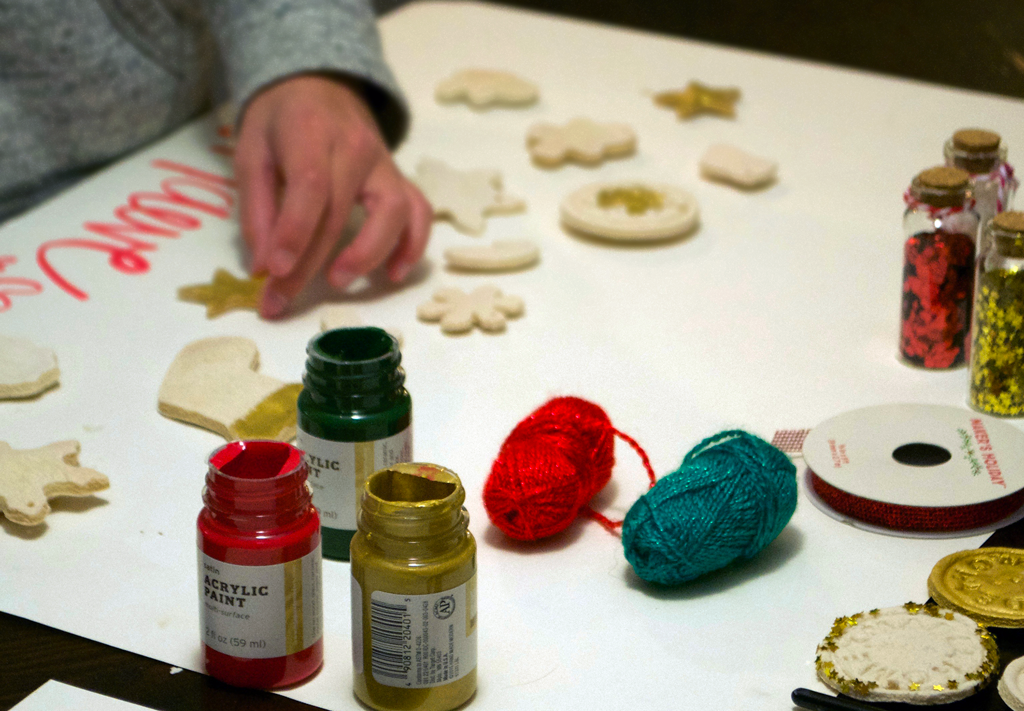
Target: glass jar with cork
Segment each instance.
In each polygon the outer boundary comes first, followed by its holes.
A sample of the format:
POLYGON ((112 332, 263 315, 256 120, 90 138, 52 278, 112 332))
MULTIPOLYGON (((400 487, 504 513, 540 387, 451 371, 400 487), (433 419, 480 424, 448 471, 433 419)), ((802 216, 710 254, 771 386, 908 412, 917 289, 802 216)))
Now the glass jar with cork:
POLYGON ((997 214, 986 228, 985 249, 979 254, 972 334, 970 394, 969 401, 971 407, 985 413, 1006 417, 1024 417, 1024 212, 1010 211, 997 214))
POLYGON ((947 369, 965 365, 968 346, 974 278, 975 242, 979 221, 970 192, 970 174, 957 168, 941 166, 923 171, 916 176, 905 194, 904 233, 905 237, 899 354, 905 363, 928 369, 947 369))
POLYGON ((975 200, 982 230, 995 215, 1011 208, 1018 183, 1012 167, 1007 161, 1007 149, 998 133, 982 129, 973 128, 957 130, 944 146, 945 165, 963 169, 970 174, 972 194, 975 200))

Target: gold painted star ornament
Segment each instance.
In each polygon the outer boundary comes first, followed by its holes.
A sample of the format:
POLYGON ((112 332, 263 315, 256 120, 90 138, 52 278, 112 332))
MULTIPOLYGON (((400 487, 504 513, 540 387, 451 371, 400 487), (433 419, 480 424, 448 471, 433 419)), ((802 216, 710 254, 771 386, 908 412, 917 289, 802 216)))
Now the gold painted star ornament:
POLYGON ((660 92, 653 97, 656 104, 674 110, 680 119, 689 119, 699 114, 708 113, 731 118, 735 117, 735 103, 740 99, 741 93, 738 88, 713 88, 695 81, 691 81, 684 90, 660 92))
POLYGON ((178 298, 182 301, 205 304, 207 318, 214 318, 232 310, 257 310, 262 294, 266 278, 264 274, 240 280, 224 269, 217 268, 210 283, 184 286, 178 289, 178 298))

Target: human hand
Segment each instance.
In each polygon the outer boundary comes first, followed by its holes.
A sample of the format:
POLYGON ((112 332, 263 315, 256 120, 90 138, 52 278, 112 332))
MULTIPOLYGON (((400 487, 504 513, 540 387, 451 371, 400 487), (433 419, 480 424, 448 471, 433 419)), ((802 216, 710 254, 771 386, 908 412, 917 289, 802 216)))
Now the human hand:
POLYGON ((268 274, 259 313, 268 319, 282 316, 298 293, 325 267, 328 284, 340 290, 386 261, 388 278, 395 283, 403 280, 422 256, 429 234, 433 211, 421 192, 398 170, 363 98, 344 81, 317 75, 298 75, 258 93, 245 110, 235 151, 235 168, 240 190, 242 234, 252 253, 251 272, 268 274), (362 204, 367 217, 358 233, 328 267, 326 263, 338 241, 355 204, 362 204))

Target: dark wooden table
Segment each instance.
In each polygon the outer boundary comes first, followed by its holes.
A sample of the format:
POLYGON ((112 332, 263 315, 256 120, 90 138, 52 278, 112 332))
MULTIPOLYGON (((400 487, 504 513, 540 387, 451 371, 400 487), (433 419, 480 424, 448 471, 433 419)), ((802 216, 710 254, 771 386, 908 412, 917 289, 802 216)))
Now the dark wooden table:
MULTIPOLYGON (((919 3, 866 0, 838 3, 815 0, 730 0, 671 2, 664 0, 510 0, 511 5, 846 66, 1016 97, 1024 97, 1024 3, 1019 0, 991 0, 975 4, 942 0, 919 3)), ((171 674, 171 666, 0 612, 0 709, 9 709, 50 678, 160 710, 171 711, 203 709, 261 711, 296 711, 313 707, 274 695, 231 688, 191 671, 171 674)), ((1006 709, 992 689, 984 694, 946 708, 953 710, 1006 709)), ((1024 547, 1024 524, 1019 523, 995 534, 987 544, 1024 547)), ((996 636, 1007 658, 1024 654, 1021 632, 1001 631, 996 636)), ((403 0, 374 0, 381 11, 404 4, 403 0)))

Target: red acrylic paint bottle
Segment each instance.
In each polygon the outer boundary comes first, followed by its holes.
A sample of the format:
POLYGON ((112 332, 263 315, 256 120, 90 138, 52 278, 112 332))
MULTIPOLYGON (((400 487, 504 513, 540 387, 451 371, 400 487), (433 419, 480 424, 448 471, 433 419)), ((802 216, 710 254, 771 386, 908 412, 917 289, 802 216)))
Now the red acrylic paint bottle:
POLYGON ((198 518, 200 628, 206 672, 227 683, 243 687, 274 688, 295 684, 313 674, 323 664, 320 521, 312 502, 302 453, 289 444, 271 441, 237 441, 221 447, 211 455, 203 497, 205 505, 198 518))

